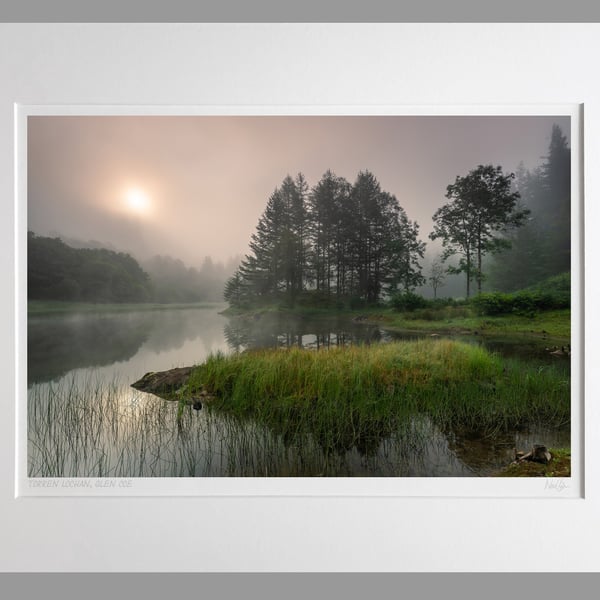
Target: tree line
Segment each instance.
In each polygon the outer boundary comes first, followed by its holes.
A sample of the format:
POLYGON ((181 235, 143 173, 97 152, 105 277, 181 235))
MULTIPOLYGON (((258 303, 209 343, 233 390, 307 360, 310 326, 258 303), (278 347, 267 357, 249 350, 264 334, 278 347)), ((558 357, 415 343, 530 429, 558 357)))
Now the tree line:
POLYGON ((72 248, 59 239, 37 236, 31 230, 28 234, 28 299, 81 301, 86 302, 146 302, 152 300, 152 289, 149 278, 134 258, 127 254, 101 248, 72 248))
POLYGON ((552 129, 548 152, 542 164, 533 170, 526 170, 521 163, 515 174, 514 187, 519 194, 521 201, 531 212, 521 227, 510 232, 506 239, 509 247, 489 263, 489 288, 509 292, 519 290, 558 274, 570 272, 571 262, 571 151, 566 138, 560 128, 555 124, 552 129))
POLYGON ((532 172, 504 173, 501 166, 480 165, 446 187, 446 202, 433 214, 434 227, 429 239, 441 241, 442 250, 427 279, 423 276, 421 263, 426 244, 418 239, 419 224, 409 219, 395 196, 384 190, 371 172, 361 171, 353 184, 329 170, 312 189, 300 172, 294 180, 289 174, 270 196, 250 241, 250 250, 225 288, 225 298, 231 305, 240 307, 282 301, 291 306, 299 302, 328 306, 358 306, 375 304, 385 297, 411 292, 428 281, 436 294, 448 274, 465 274, 466 297, 471 296, 475 283, 477 294, 481 293, 486 280, 502 291, 527 287, 550 276, 570 270, 570 149, 559 127, 554 125, 546 163, 532 172))
MULTIPOLYGON (((156 256, 141 263, 128 254, 100 247, 73 247, 59 238, 42 237, 28 231, 28 298, 34 300, 54 300, 78 302, 107 303, 141 302, 180 303, 211 301, 222 301, 225 282, 235 269, 240 259, 232 259, 226 264, 215 262, 209 257, 205 258, 200 268, 187 267, 181 260, 166 256, 156 256)), ((74 240, 78 245, 83 243, 74 240)))
POLYGON ((475 284, 478 293, 485 289, 512 291, 528 287, 551 276, 570 271, 570 149, 560 128, 554 125, 545 162, 532 172, 520 167, 516 174, 503 172, 500 166, 480 165, 446 187, 446 202, 433 214, 434 227, 429 239, 441 241, 442 252, 432 265, 427 280, 422 272, 425 243, 419 239, 419 223, 411 221, 395 196, 384 190, 371 171, 359 171, 354 184, 328 170, 312 189, 300 172, 294 179, 288 175, 272 193, 249 241, 250 250, 228 280, 235 267, 212 262, 208 257, 199 270, 187 267, 180 261, 164 255, 146 261, 142 266, 130 255, 103 248, 72 248, 57 238, 45 238, 28 231, 28 298, 96 302, 191 302, 220 299, 220 289, 230 304, 239 307, 280 302, 293 306, 299 303, 328 307, 373 305, 390 296, 409 293, 428 282, 436 295, 447 274, 464 274, 468 298, 475 284))
POLYGON ((199 268, 186 266, 182 260, 166 255, 157 255, 140 263, 142 267, 149 275, 152 287, 154 301, 162 303, 217 302, 223 301, 223 289, 228 278, 232 275, 240 261, 239 257, 230 259, 226 263, 213 261, 210 256, 206 256, 199 268))
POLYGON ((343 302, 370 304, 377 302, 383 295, 414 288, 424 282, 419 261, 423 257, 425 244, 418 239, 418 224, 409 219, 395 196, 383 190, 375 176, 369 171, 360 172, 354 184, 328 170, 311 190, 301 172, 293 179, 289 174, 270 196, 249 245, 252 252, 245 256, 235 274, 226 284, 225 299, 236 307, 263 302, 284 301, 293 306, 300 300, 325 305, 338 305, 343 302))

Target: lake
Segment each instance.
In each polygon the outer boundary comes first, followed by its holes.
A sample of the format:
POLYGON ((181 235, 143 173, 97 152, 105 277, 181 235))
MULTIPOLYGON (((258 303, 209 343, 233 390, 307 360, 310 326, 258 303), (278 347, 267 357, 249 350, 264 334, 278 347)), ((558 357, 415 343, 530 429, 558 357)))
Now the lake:
MULTIPOLYGON (((290 438, 251 420, 235 418, 205 409, 197 411, 188 406, 178 420, 177 404, 135 390, 129 386, 147 372, 200 363, 211 353, 239 352, 248 348, 296 345, 321 350, 331 346, 361 343, 384 343, 393 339, 419 337, 413 333, 392 333, 373 325, 342 318, 292 318, 279 315, 228 318, 220 314, 226 305, 177 307, 114 311, 103 309, 28 316, 28 476, 208 477, 213 476, 487 476, 512 461, 513 448, 527 449, 536 442, 551 446, 570 446, 569 431, 535 430, 527 429, 498 433, 439 429, 427 416, 417 415, 393 431, 377 431, 359 440, 341 440, 338 448, 325 448, 318 439, 305 435, 290 438)), ((474 338, 471 343, 488 343, 491 350, 543 363, 554 360, 537 344, 487 342, 474 338)))

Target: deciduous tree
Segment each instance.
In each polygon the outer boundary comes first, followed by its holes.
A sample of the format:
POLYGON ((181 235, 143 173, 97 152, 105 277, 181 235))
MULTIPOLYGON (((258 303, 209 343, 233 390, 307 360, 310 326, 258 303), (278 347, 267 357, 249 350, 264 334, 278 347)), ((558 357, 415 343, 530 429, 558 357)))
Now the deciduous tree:
POLYGON ((510 246, 506 236, 510 230, 521 226, 530 212, 526 209, 517 207, 519 193, 513 190, 511 184, 514 177, 512 173, 505 175, 500 166, 480 165, 463 177, 457 176, 455 182, 447 187, 446 196, 450 201, 438 209, 433 216, 434 229, 430 236, 432 240, 441 239, 444 250, 441 257, 445 261, 454 255, 459 257, 458 266, 449 266, 448 271, 452 273, 464 272, 466 276, 466 294, 469 298, 471 281, 475 278, 479 294, 483 279, 482 258, 487 254, 494 254, 510 246))

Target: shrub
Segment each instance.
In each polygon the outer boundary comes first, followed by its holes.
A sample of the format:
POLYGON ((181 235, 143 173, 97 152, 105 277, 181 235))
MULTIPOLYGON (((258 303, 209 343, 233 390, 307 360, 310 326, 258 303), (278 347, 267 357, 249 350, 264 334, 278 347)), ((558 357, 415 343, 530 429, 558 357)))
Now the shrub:
POLYGON ((498 293, 486 293, 478 295, 471 300, 471 303, 480 314, 491 316, 503 314, 513 314, 531 316, 540 311, 567 308, 570 306, 570 295, 562 292, 555 293, 536 291, 527 291, 523 290, 512 294, 498 293))
POLYGON ((425 298, 412 292, 403 292, 405 293, 395 294, 390 299, 390 306, 395 310, 401 312, 410 312, 418 309, 427 307, 429 303, 425 298))
POLYGON ((532 288, 536 291, 544 293, 549 293, 553 295, 559 294, 570 294, 571 284, 570 272, 566 272, 548 278, 541 282, 532 288))

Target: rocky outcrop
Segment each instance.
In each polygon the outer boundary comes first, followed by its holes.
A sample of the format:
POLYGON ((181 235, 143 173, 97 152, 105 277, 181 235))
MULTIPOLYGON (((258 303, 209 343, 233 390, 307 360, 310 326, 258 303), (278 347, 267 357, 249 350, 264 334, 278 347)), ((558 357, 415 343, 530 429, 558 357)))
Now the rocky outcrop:
POLYGON ((163 397, 174 394, 188 383, 193 367, 183 367, 161 372, 150 372, 145 374, 142 378, 130 385, 135 389, 163 397))
POLYGON ((145 374, 142 378, 130 385, 135 389, 155 395, 163 399, 181 402, 191 405, 196 410, 201 410, 204 403, 209 402, 214 399, 214 395, 209 393, 201 386, 192 390, 187 386, 194 367, 183 367, 161 372, 150 372, 145 374))

